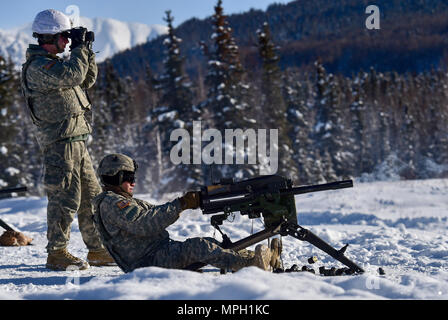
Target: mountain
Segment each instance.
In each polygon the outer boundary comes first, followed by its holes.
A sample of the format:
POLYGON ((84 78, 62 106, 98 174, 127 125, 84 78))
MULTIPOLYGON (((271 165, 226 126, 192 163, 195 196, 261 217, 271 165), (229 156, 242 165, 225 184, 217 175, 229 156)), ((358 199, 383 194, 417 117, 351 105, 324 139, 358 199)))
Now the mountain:
MULTIPOLYGON (((378 72, 395 71, 399 73, 428 71, 432 68, 446 68, 448 64, 448 41, 446 36, 448 32, 448 2, 444 0, 378 0, 374 2, 380 9, 380 30, 369 30, 365 27, 368 16, 365 12, 371 1, 365 0, 342 0, 338 1, 318 0, 298 0, 283 4, 271 4, 266 11, 252 10, 244 13, 228 15, 228 21, 240 51, 241 60, 247 70, 255 70, 261 65, 258 53, 256 31, 267 21, 270 27, 273 40, 279 47, 280 63, 283 69, 294 68, 313 70, 313 64, 319 57, 329 72, 342 74, 349 76, 362 70, 368 70, 372 65, 378 72)), ((194 76, 207 70, 206 60, 198 44, 203 41, 210 46, 213 32, 211 18, 206 19, 191 19, 178 26, 175 31, 177 37, 182 38, 181 51, 186 59, 186 69, 190 76, 194 76)), ((141 65, 148 63, 155 72, 163 70, 164 49, 162 37, 113 56, 112 62, 121 75, 139 76, 141 65)), ((213 3, 210 3, 210 15, 213 15, 213 3)), ((226 9, 224 1, 224 14, 226 9)))
MULTIPOLYGON (((160 25, 147 25, 140 23, 128 23, 112 19, 98 18, 91 19, 82 17, 80 19, 80 25, 85 27, 95 32, 96 41, 94 43, 94 51, 97 52, 97 61, 101 62, 119 52, 133 47, 151 40, 162 34, 167 33, 167 27, 160 25)), ((6 30, 0 30, 0 55, 11 58, 14 63, 18 65, 24 63, 26 49, 30 43, 36 43, 36 39, 32 38, 31 23, 17 28, 6 30)))

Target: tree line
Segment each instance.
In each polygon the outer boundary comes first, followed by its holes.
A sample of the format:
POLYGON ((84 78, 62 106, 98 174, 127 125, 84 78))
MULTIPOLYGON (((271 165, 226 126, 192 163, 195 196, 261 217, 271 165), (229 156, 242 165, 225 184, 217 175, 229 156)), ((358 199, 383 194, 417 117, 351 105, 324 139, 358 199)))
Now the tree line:
MULTIPOLYGON (((267 22, 261 24, 255 35, 261 68, 249 71, 240 59, 240 52, 222 5, 222 0, 218 0, 211 20, 212 26, 211 41, 201 43, 201 52, 207 60, 207 69, 202 73, 206 76, 191 80, 185 70, 185 58, 181 50, 182 40, 176 34, 171 13, 167 10, 165 19, 169 32, 164 38, 165 54, 162 73, 155 73, 147 63, 142 64, 140 78, 120 77, 110 61, 101 64, 97 84, 89 91, 94 110, 92 138, 89 142, 89 149, 95 165, 108 153, 122 152, 135 158, 139 164, 137 192, 150 192, 155 196, 170 192, 178 192, 225 177, 248 178, 257 175, 260 164, 173 164, 170 156, 176 141, 170 141, 170 135, 176 129, 182 128, 193 134, 193 121, 200 121, 204 128, 214 128, 222 132, 226 129, 278 129, 279 174, 289 177, 298 185, 331 181, 352 177, 367 179, 401 178, 412 179, 448 177, 448 74, 446 70, 436 69, 419 73, 381 72, 372 67, 349 76, 328 72, 321 59, 316 59, 312 70, 307 71, 297 68, 281 68, 280 48, 273 42, 270 26, 267 22)), ((20 184, 29 186, 35 194, 42 194, 42 158, 33 134, 34 128, 27 114, 20 88, 20 77, 11 62, 0 57, 0 187, 13 186, 20 184)))

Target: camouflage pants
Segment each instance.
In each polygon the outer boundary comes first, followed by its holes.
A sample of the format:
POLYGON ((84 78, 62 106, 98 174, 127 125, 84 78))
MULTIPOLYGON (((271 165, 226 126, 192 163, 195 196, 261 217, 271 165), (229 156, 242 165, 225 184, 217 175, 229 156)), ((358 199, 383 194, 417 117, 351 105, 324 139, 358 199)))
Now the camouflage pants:
POLYGON ((223 269, 236 271, 240 269, 251 265, 254 252, 247 250, 242 250, 238 252, 228 249, 221 248, 218 241, 212 238, 190 238, 183 242, 175 241, 171 240, 157 251, 153 254, 147 257, 143 258, 138 267, 143 267, 154 266, 173 269, 183 269, 196 262, 200 262, 212 265, 218 268, 223 269))
POLYGON ((77 212, 79 227, 84 242, 89 250, 97 250, 103 248, 103 246, 93 222, 93 207, 91 203, 92 199, 102 191, 95 174, 89 154, 84 141, 77 141, 77 142, 56 144, 52 145, 45 150, 44 159, 45 170, 44 177, 44 183, 48 198, 47 215, 47 237, 48 241, 47 250, 48 252, 65 248, 69 244, 71 225, 77 212))

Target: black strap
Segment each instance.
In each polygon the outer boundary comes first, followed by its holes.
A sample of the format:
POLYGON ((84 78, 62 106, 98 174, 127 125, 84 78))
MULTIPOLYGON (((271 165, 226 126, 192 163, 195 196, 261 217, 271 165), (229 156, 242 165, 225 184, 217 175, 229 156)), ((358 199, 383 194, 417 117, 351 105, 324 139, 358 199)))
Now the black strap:
POLYGON ((34 111, 31 96, 28 95, 26 91, 32 92, 31 91, 33 90, 29 89, 27 80, 26 73, 30 64, 39 56, 42 56, 40 55, 32 55, 26 62, 23 67, 22 72, 22 80, 26 90, 22 87, 22 93, 25 98, 26 104, 28 109, 33 123, 37 126, 39 126, 39 121, 42 121, 35 115, 34 111))

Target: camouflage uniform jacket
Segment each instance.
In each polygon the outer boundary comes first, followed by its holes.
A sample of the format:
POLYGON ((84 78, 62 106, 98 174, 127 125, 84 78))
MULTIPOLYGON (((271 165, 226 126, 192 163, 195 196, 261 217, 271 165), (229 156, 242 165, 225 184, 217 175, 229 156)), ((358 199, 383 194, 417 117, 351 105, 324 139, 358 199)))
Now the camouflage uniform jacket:
POLYGON ((142 258, 155 252, 164 244, 170 241, 168 232, 165 229, 176 221, 179 217, 182 210, 180 202, 178 199, 159 206, 155 206, 145 201, 133 198, 128 198, 110 191, 106 191, 97 196, 93 201, 95 210, 94 219, 104 245, 117 263, 124 272, 129 272, 135 269, 142 258))
POLYGON ((84 115, 86 111, 90 110, 90 102, 83 89, 88 89, 94 85, 98 72, 94 53, 83 44, 72 50, 70 60, 65 61, 48 52, 40 46, 31 44, 26 53, 27 60, 22 69, 21 87, 29 108, 31 116, 38 129, 38 141, 42 148, 55 142, 76 137, 87 137, 91 132, 91 127, 84 115))

